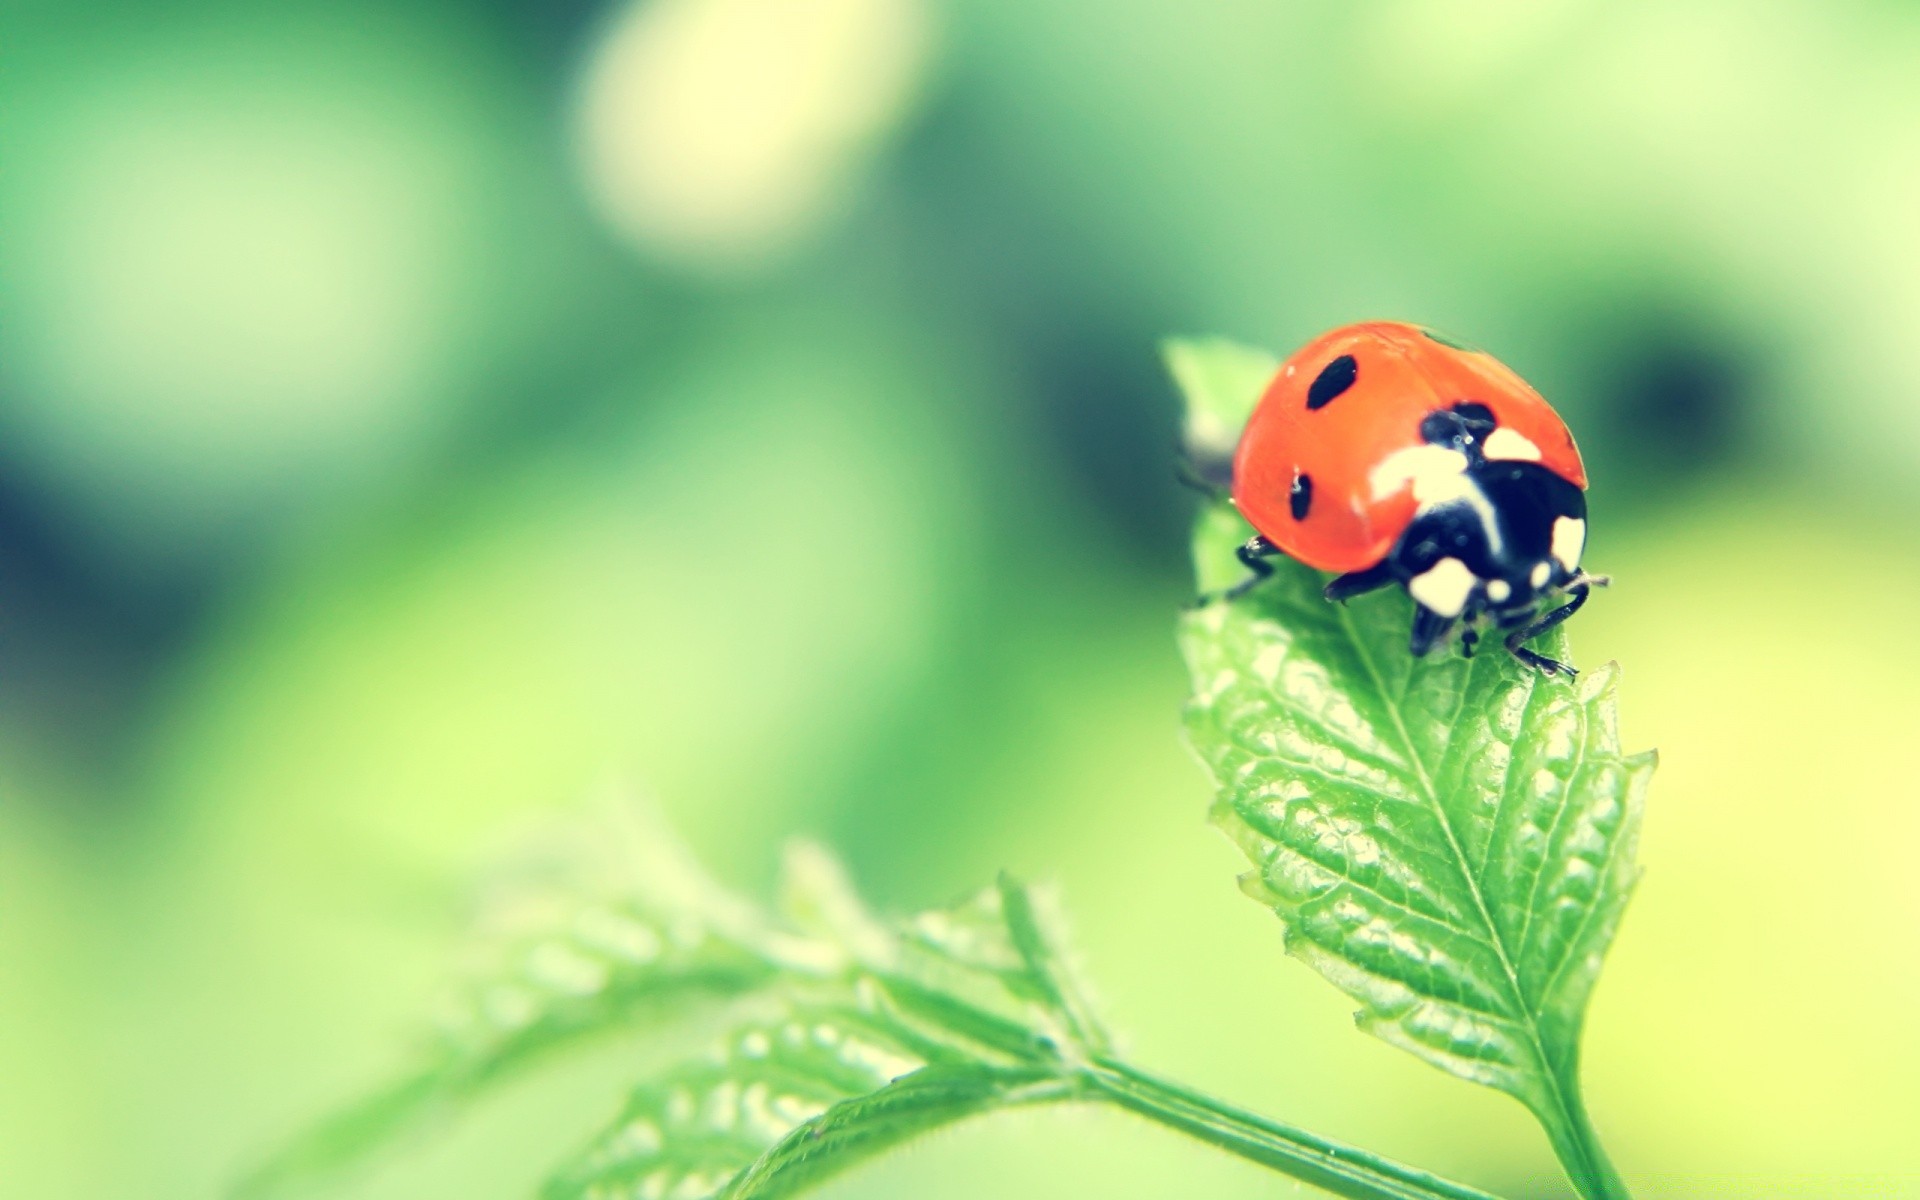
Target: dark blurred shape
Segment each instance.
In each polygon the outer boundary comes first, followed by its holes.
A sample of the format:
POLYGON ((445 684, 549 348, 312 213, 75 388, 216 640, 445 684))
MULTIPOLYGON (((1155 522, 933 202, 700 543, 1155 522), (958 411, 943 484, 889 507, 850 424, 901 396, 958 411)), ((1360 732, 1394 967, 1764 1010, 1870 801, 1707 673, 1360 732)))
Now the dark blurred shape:
POLYGON ((1068 489, 1087 498, 1098 516, 1119 538, 1127 558, 1157 574, 1178 573, 1183 579, 1186 567, 1181 547, 1188 515, 1176 482, 1178 426, 1164 400, 1166 392, 1162 369, 1151 351, 1156 341, 1116 324, 1076 323, 1047 330, 1031 329, 1021 349, 1024 364, 1045 404, 1041 411, 1051 453, 1067 474, 1068 489))
POLYGON ((1059 198, 1030 190, 1036 182, 1008 169, 1012 149, 975 98, 957 90, 930 106, 895 166, 910 197, 912 271, 938 288, 1023 384, 1028 410, 1009 413, 1039 438, 1029 453, 1008 455, 1058 475, 1036 490, 1077 500, 1098 527, 1110 532, 1124 562, 1151 575, 1184 580, 1187 521, 1191 510, 1177 481, 1178 410, 1156 349, 1164 336, 1186 326, 1180 314, 1146 290, 1130 290, 1088 261, 1098 256, 1087 233, 1059 213, 1059 198))
POLYGON ((1599 402, 1591 418, 1592 439, 1615 464, 1616 483, 1634 483, 1645 498, 1681 488, 1736 462, 1751 446, 1757 376, 1753 355, 1730 334, 1711 328, 1697 312, 1653 305, 1607 328, 1604 324, 1592 342, 1594 393, 1599 402))
POLYGON ((234 565, 225 555, 206 555, 161 577, 131 575, 109 556, 90 554, 87 540, 76 535, 56 503, 12 472, 0 468, 0 716, 80 773, 85 790, 107 797, 124 794, 116 788, 154 679, 189 644, 234 565))
POLYGON ((525 61, 535 62, 557 92, 564 87, 570 72, 575 68, 581 47, 595 27, 606 20, 607 5, 598 0, 550 0, 546 3, 528 4, 521 0, 477 0, 467 6, 473 13, 471 20, 495 24, 510 35, 525 61))

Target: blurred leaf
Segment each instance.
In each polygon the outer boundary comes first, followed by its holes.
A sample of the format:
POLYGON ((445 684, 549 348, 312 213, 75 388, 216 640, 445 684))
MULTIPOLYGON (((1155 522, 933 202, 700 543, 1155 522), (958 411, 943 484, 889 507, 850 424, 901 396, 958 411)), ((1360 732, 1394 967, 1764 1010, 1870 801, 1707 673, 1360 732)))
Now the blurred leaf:
POLYGON ((871 914, 828 853, 805 843, 789 852, 779 914, 760 912, 712 884, 659 826, 629 821, 619 830, 592 827, 547 864, 558 892, 521 877, 504 894, 510 934, 485 940, 494 970, 466 989, 465 1017, 427 1068, 321 1127, 242 1185, 247 1193, 275 1192, 388 1142, 434 1102, 459 1102, 521 1062, 581 1036, 644 1023, 659 1011, 650 1002, 703 998, 726 1032, 710 1053, 657 1068, 636 1087, 621 1115, 552 1177, 544 1192, 552 1200, 786 1196, 919 1133, 981 1113, 1023 1104, 1075 1099, 1111 1103, 1243 1157, 1354 1200, 1488 1200, 1482 1193, 1227 1106, 1115 1059, 1071 971, 1044 904, 1009 878, 955 905, 894 923, 871 914))
POLYGON ((613 1195, 740 1198, 785 1195, 927 1129, 1008 1104, 1061 1098, 1075 1085, 1052 1068, 995 1066, 926 1044, 907 1034, 870 990, 869 1004, 795 1005, 779 1020, 747 1023, 732 1032, 709 1059, 674 1070, 638 1089, 617 1123, 544 1191, 551 1200, 613 1195))
MULTIPOLYGON (((1591 671, 1572 683, 1544 679, 1504 655, 1411 657, 1405 647, 1411 606, 1403 595, 1379 594, 1340 607, 1322 599, 1320 575, 1297 563, 1282 563, 1274 578, 1240 602, 1192 611, 1183 623, 1182 643, 1195 688, 1188 719, 1191 740, 1220 785, 1213 818, 1255 864, 1242 885, 1284 919, 1289 949, 1361 1003, 1361 1027, 1456 1075, 1506 1091, 1534 1111, 1583 1196, 1624 1195, 1594 1136, 1577 1087, 1578 1041, 1586 1004, 1636 874, 1632 853, 1653 755, 1622 756, 1616 732, 1613 666, 1591 671)), ((1217 415, 1247 411, 1256 393, 1220 394, 1221 380, 1243 387, 1247 377, 1208 359, 1242 353, 1188 344, 1183 378, 1193 408, 1217 415)), ((1237 575, 1232 550, 1247 534, 1227 504, 1204 515, 1196 536, 1197 566, 1208 583, 1237 575)), ((1565 657, 1563 633, 1548 652, 1565 657)))
POLYGON ((1108 1048, 1108 1038, 1076 980, 1076 976, 1059 957, 1064 941, 1053 932, 1053 919, 1038 906, 1039 898, 1003 873, 997 889, 1001 912, 1008 934, 1026 966, 1026 975, 1038 988, 1036 997, 1048 1011, 1059 1014, 1068 1024, 1076 1042, 1097 1052, 1108 1048))
POLYGON ((486 905, 463 978, 421 1068, 299 1139, 241 1186, 242 1195, 262 1195, 344 1164, 389 1143, 431 1111, 455 1105, 553 1051, 594 1037, 647 1026, 696 1006, 738 1009, 724 1052, 644 1083, 618 1124, 554 1181, 554 1195, 583 1194, 611 1181, 670 1180, 674 1195, 707 1195, 762 1158, 746 1194, 772 1195, 935 1124, 1006 1103, 1064 1094, 1077 1088, 1066 1047, 1081 1031, 1098 1032, 1085 1010, 1065 1011, 1066 996, 1077 994, 1023 887, 1006 880, 953 907, 892 924, 870 914, 829 854, 804 842, 788 852, 780 915, 767 914, 713 883, 663 827, 623 806, 545 845, 502 878, 486 905), (702 1105, 689 1116, 680 1101, 697 1093, 702 1105), (721 1102, 730 1104, 725 1130, 714 1125, 721 1102), (656 1133, 650 1142, 634 1132, 644 1120, 656 1133), (789 1132, 806 1141, 782 1149, 789 1132))
POLYGON ((1182 423, 1184 447, 1201 475, 1223 486, 1230 482, 1230 466, 1239 433, 1259 396, 1279 365, 1272 354, 1223 339, 1170 339, 1162 346, 1165 362, 1186 399, 1182 423))
POLYGON ((673 838, 638 809, 619 807, 543 846, 500 878, 484 905, 464 969, 420 1065, 413 1073, 314 1128, 241 1186, 242 1195, 267 1194, 290 1180, 326 1171, 387 1144, 430 1113, 459 1102, 560 1049, 601 1036, 659 1023, 695 1004, 719 1002, 763 988, 777 977, 826 976, 842 971, 850 960, 838 946, 772 927, 754 908, 710 881, 673 838))
POLYGON ((924 1130, 1007 1105, 1065 1098, 1085 1090, 1074 1064, 1087 1053, 1074 1030, 1093 1027, 1081 1013, 1068 1014, 1064 998, 1073 987, 1061 969, 1058 949, 1039 927, 1028 890, 1008 880, 950 907, 890 925, 870 914, 830 854, 805 842, 789 851, 781 895, 793 927, 843 947, 850 969, 829 980, 785 978, 762 998, 774 1011, 749 1003, 713 1053, 639 1086, 619 1120, 555 1177, 545 1193, 554 1200, 600 1196, 757 1197, 790 1193, 924 1130))

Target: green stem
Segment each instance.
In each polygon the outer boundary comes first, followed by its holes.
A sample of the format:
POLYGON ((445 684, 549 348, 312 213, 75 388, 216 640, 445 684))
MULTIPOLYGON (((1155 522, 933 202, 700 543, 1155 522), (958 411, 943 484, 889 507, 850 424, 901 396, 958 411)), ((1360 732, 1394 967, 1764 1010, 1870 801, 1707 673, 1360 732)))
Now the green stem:
POLYGON ((1242 1110, 1104 1056, 1083 1070, 1083 1077, 1098 1097, 1209 1144, 1350 1200, 1497 1200, 1489 1194, 1242 1110))
POLYGON ((1629 1191, 1603 1150, 1575 1085, 1565 1090, 1568 1102, 1562 1115, 1566 1120, 1545 1122, 1553 1148, 1570 1180, 1583 1200, 1632 1200, 1629 1191))

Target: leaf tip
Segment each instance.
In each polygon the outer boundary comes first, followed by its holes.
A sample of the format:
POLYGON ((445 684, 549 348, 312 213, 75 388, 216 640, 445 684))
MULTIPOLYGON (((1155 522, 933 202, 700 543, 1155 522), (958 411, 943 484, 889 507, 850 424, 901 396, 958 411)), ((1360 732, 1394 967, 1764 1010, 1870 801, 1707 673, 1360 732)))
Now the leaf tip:
POLYGON ((1163 364, 1177 377, 1185 363, 1189 360, 1201 338, 1189 335, 1164 335, 1157 344, 1163 364))
POLYGON ((1223 338, 1168 337, 1161 342, 1162 359, 1184 398, 1186 440, 1190 453, 1206 457, 1230 457, 1239 432, 1279 362, 1268 352, 1223 338))
POLYGON ((858 959, 871 963, 891 960, 894 940, 861 900, 840 860, 820 843, 799 837, 787 844, 783 852, 781 890, 784 909, 802 929, 825 934, 847 948, 858 959))
POLYGON ((1237 885, 1242 894, 1275 912, 1291 928, 1290 920, 1291 910, 1284 899, 1257 870, 1240 873, 1236 879, 1237 885))
POLYGON ((1611 660, 1581 674, 1576 680, 1577 696, 1583 703, 1612 698, 1616 695, 1620 674, 1620 666, 1617 661, 1611 660))

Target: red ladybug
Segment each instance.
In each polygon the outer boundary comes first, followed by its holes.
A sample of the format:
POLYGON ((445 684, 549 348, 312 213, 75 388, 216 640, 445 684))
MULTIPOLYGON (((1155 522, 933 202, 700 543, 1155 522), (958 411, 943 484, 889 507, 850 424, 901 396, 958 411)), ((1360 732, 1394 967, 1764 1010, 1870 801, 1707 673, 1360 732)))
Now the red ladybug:
POLYGON ((1506 632, 1505 646, 1514 656, 1550 675, 1575 670, 1521 645, 1569 618, 1603 580, 1580 570, 1586 535, 1585 468, 1566 425, 1538 393, 1497 359, 1417 326, 1392 322, 1365 322, 1323 333, 1289 358, 1273 378, 1240 437, 1232 465, 1232 501, 1259 533, 1237 552, 1254 574, 1225 595, 1239 595, 1273 572, 1266 558, 1279 552, 1338 576, 1325 587, 1327 599, 1340 601, 1389 584, 1402 584, 1416 603, 1410 650, 1420 656, 1458 626, 1469 656, 1482 621, 1506 632), (1563 596, 1568 602, 1541 614, 1548 601, 1563 596))

